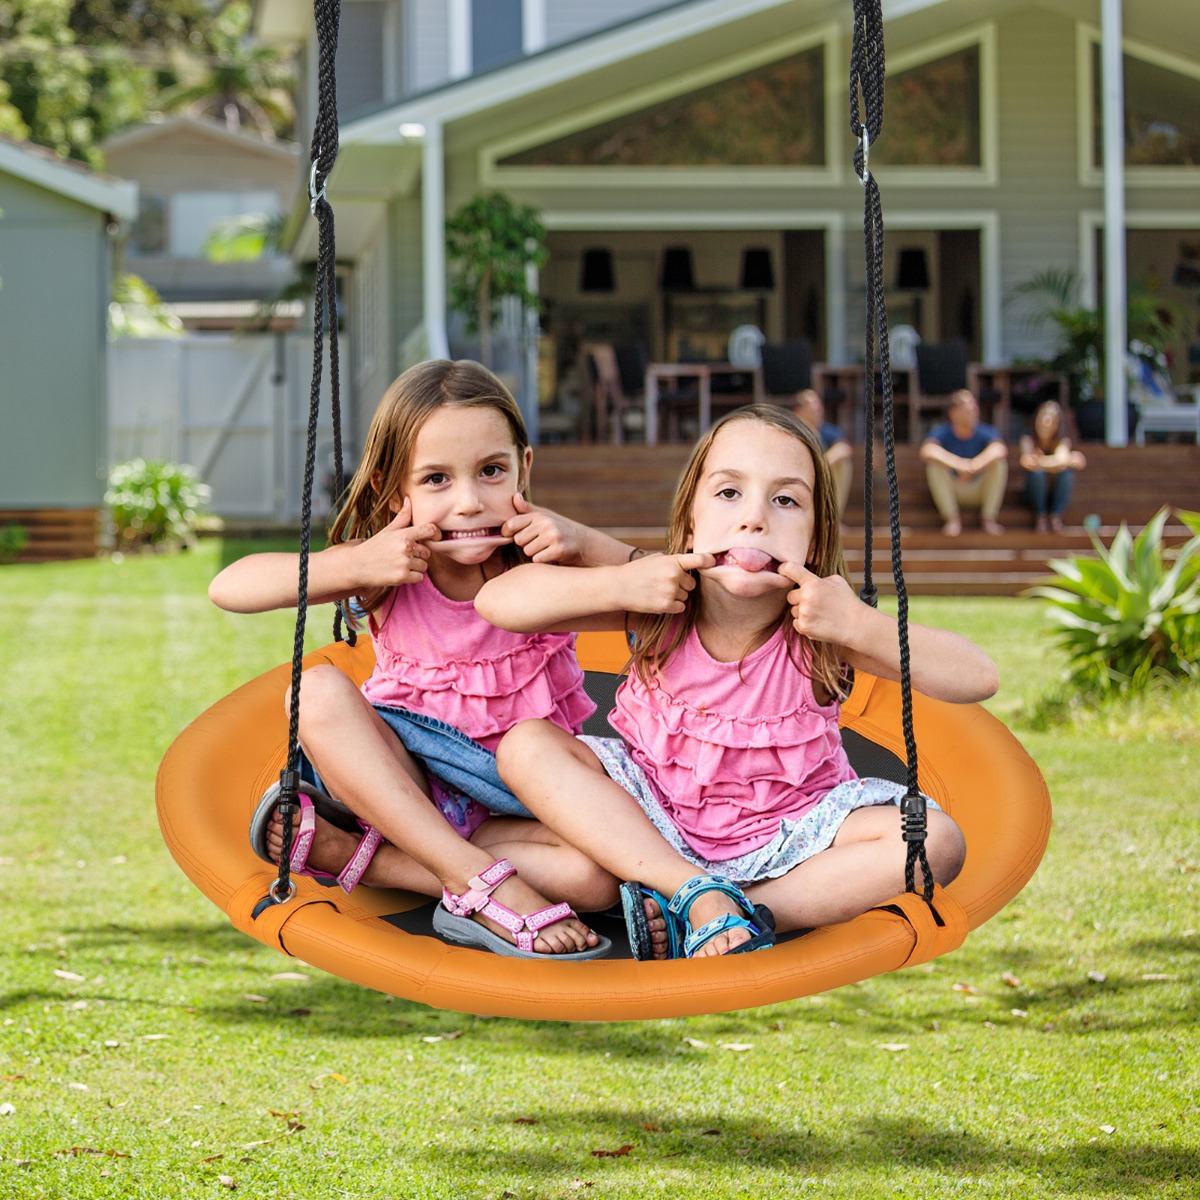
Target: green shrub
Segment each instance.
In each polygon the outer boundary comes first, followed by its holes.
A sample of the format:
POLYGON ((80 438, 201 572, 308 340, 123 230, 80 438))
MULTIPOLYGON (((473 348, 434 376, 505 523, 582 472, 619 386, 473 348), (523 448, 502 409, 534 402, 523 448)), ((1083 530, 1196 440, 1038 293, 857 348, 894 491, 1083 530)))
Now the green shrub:
POLYGON ((28 542, 28 533, 24 526, 11 522, 0 528, 0 564, 12 563, 18 558, 28 542))
POLYGON ((1049 565, 1059 577, 1054 585, 1031 589, 1030 594, 1047 600, 1057 639, 1068 655, 1069 682, 1082 692, 1098 695, 1141 690, 1155 682, 1195 681, 1200 675, 1200 513, 1179 511, 1177 516, 1195 535, 1171 554, 1164 554, 1162 536, 1169 509, 1164 508, 1133 538, 1123 522, 1107 551, 1094 532, 1091 536, 1097 555, 1052 561, 1049 565))
POLYGON ((120 550, 132 550, 160 546, 184 546, 193 543, 197 521, 211 494, 211 489, 200 480, 194 468, 186 464, 135 459, 111 467, 105 500, 112 512, 112 527, 120 550))

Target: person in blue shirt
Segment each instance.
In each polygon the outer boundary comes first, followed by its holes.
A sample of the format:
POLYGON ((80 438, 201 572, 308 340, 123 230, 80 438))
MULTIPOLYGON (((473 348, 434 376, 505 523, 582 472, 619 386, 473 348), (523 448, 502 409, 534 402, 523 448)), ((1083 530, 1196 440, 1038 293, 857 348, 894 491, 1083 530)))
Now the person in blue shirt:
POLYGON ((842 430, 836 425, 825 421, 825 412, 822 397, 810 387, 798 393, 793 408, 794 414, 818 435, 834 484, 839 520, 844 516, 848 502, 852 480, 853 466, 852 462, 853 448, 842 430))
POLYGON ((968 389, 962 389, 951 396, 947 421, 935 426, 922 442, 919 453, 925 465, 929 489, 943 522, 943 534, 955 537, 962 532, 961 508, 979 508, 981 529, 992 536, 1002 533, 1004 528, 997 519, 1005 491, 1008 469, 1008 448, 1000 434, 994 427, 980 422, 978 401, 968 389))

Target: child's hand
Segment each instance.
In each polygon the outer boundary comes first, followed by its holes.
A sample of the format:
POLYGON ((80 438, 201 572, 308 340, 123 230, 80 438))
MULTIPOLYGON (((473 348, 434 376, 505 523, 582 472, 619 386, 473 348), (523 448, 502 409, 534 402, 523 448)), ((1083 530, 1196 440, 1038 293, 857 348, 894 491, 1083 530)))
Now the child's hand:
POLYGON ((558 514, 532 506, 519 492, 512 498, 517 515, 508 519, 501 528, 502 536, 512 539, 532 561, 541 563, 578 564, 583 558, 585 529, 575 522, 558 514))
POLYGON ((693 552, 679 555, 649 555, 635 560, 619 568, 622 588, 621 605, 626 611, 650 614, 676 614, 683 613, 688 595, 696 587, 697 581, 691 572, 712 568, 717 562, 714 554, 693 552))
POLYGON ((440 532, 435 524, 427 523, 414 527, 411 523, 411 502, 407 497, 389 525, 357 546, 358 555, 357 566, 361 577, 361 586, 390 586, 415 583, 427 572, 430 549, 423 543, 440 539, 440 532))
POLYGON ((818 576, 797 563, 783 563, 778 573, 798 584, 786 597, 791 606, 793 624, 797 632, 812 640, 843 645, 849 640, 850 626, 860 602, 844 578, 840 575, 818 576))

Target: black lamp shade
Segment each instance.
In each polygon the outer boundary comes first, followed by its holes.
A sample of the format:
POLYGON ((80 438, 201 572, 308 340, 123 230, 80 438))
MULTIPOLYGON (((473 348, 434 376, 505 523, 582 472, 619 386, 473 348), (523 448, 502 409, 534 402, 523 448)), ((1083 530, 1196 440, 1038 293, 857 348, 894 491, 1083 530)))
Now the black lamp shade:
POLYGON ((583 251, 582 255, 579 288, 581 292, 611 292, 615 290, 615 272, 612 252, 607 248, 590 248, 583 251))
POLYGON ((930 281, 927 254, 923 248, 903 248, 899 251, 896 282, 896 290, 909 291, 922 291, 930 289, 930 281))
POLYGON ((764 247, 754 247, 743 250, 740 281, 740 287, 744 290, 772 290, 775 285, 772 256, 770 250, 764 247))
POLYGON ((694 291, 694 282, 691 251, 689 247, 669 247, 664 250, 660 279, 660 288, 665 291, 694 291))

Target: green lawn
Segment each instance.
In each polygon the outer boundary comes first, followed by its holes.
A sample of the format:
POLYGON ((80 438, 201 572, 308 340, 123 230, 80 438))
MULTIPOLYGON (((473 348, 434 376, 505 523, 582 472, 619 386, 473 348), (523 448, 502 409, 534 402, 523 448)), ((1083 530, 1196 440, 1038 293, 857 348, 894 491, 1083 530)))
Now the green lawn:
MULTIPOLYGON (((1047 858, 1026 891, 955 953, 921 967, 790 1004, 720 1016, 608 1026, 481 1020, 381 996, 287 959, 238 934, 173 865, 156 828, 153 793, 155 767, 173 736, 215 698, 290 655, 292 614, 232 617, 209 605, 204 588, 230 547, 207 541, 194 555, 0 569, 0 756, 7 777, 0 801, 0 891, 7 905, 0 949, 0 1197, 16 1197, 328 1197, 429 1198, 834 1197, 1196 1197, 1200 1168, 1199 913, 1198 909, 1200 704, 1195 692, 1065 728, 1036 728, 1029 713, 1062 670, 1032 601, 914 600, 912 616, 970 634, 999 660, 1004 686, 992 705, 1040 762, 1056 803, 1047 858)), ((309 620, 310 642, 328 641, 327 609, 309 620)))

